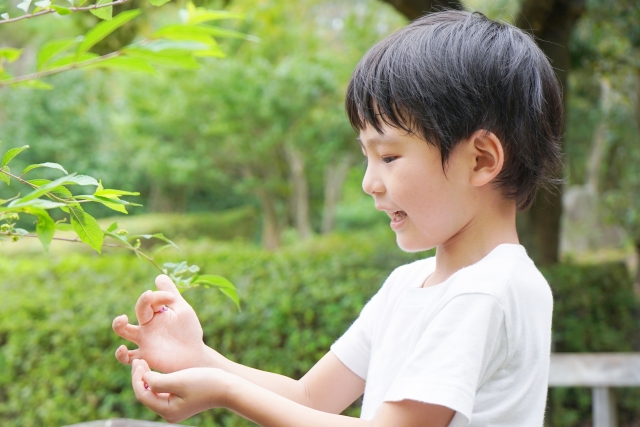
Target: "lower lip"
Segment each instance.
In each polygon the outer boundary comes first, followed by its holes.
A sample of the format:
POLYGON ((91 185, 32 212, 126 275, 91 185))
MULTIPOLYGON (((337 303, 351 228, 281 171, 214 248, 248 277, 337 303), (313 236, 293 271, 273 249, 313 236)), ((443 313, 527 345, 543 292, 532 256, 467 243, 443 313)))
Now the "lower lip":
POLYGON ((394 219, 390 222, 390 226, 393 230, 397 230, 401 228, 405 223, 406 222, 408 217, 406 215, 403 219, 398 221, 394 219))

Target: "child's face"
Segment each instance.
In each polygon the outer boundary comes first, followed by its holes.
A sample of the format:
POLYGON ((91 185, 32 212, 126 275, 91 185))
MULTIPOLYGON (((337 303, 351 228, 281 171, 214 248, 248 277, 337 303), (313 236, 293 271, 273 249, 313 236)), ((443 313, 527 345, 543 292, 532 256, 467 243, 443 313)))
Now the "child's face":
POLYGON ((396 232, 398 246, 405 251, 417 251, 429 249, 448 242, 464 229, 471 224, 473 216, 470 212, 474 195, 470 190, 469 181, 469 168, 456 147, 449 158, 446 169, 446 176, 443 169, 439 150, 417 136, 408 134, 395 128, 383 126, 384 134, 380 135, 370 126, 360 132, 360 140, 364 154, 368 161, 366 172, 362 184, 365 192, 374 198, 376 209, 386 212, 391 219, 391 228, 396 232))

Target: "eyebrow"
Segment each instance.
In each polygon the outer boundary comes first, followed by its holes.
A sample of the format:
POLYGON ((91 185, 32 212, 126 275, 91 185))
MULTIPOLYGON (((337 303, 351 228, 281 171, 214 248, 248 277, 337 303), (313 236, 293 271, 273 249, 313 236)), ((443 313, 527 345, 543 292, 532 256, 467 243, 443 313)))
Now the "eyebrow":
POLYGON ((367 143, 363 142, 363 140, 359 137, 355 138, 357 139, 362 147, 365 148, 368 146, 371 147, 375 147, 381 145, 394 145, 399 143, 398 141, 391 139, 392 140, 387 139, 383 139, 375 137, 368 140, 367 139, 367 143))

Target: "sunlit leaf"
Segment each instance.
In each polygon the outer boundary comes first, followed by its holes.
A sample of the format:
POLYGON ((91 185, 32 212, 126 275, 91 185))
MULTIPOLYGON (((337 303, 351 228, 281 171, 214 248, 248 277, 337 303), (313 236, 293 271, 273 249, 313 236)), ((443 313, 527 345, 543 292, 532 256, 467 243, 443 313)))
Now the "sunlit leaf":
POLYGON ((82 64, 95 59, 99 57, 99 55, 90 52, 86 52, 78 56, 75 54, 71 54, 65 55, 55 60, 51 61, 42 67, 40 71, 44 71, 61 67, 67 66, 71 64, 76 64, 76 66, 81 66, 82 64))
POLYGON ((45 163, 37 164, 33 164, 28 166, 22 171, 21 176, 34 169, 43 167, 48 168, 57 169, 62 171, 66 174, 68 174, 68 172, 60 165, 56 163, 46 162, 45 163))
POLYGON ((23 201, 17 200, 17 203, 13 203, 9 205, 12 208, 17 208, 30 207, 42 209, 51 209, 60 207, 66 205, 63 203, 55 202, 50 200, 42 199, 33 199, 31 200, 23 201))
MULTIPOLYGON (((63 198, 71 198, 72 194, 66 187, 62 186, 58 186, 50 191, 50 194, 63 198)), ((26 181, 39 187, 51 182, 50 180, 42 179, 35 179, 26 181)))
POLYGON ((158 7, 163 5, 172 0, 150 0, 150 3, 154 6, 158 7))
POLYGON ((111 224, 107 229, 108 232, 112 232, 116 230, 118 228, 118 224, 119 223, 115 222, 111 224))
POLYGON ((7 175, 1 172, 0 173, 0 181, 2 181, 6 183, 8 185, 10 185, 10 177, 7 175))
POLYGON ((99 253, 101 253, 101 249, 104 237, 104 235, 97 221, 91 215, 79 208, 75 207, 70 207, 70 213, 71 225, 81 241, 87 244, 99 253))
POLYGON ((110 189, 99 189, 94 192, 94 196, 101 196, 105 197, 114 196, 138 196, 141 194, 138 192, 133 192, 120 190, 110 189))
POLYGON ((45 252, 48 252, 49 246, 54 236, 55 232, 55 224, 53 220, 45 210, 37 210, 36 215, 38 219, 36 229, 36 233, 44 248, 45 252))
POLYGON ((73 46, 79 42, 76 38, 65 38, 63 39, 53 40, 46 43, 42 46, 38 52, 37 57, 37 63, 36 70, 39 71, 51 60, 56 56, 62 53, 73 46))
POLYGON ((98 181, 94 178, 86 175, 77 175, 73 174, 67 176, 67 181, 64 182, 64 185, 69 185, 74 184, 86 186, 85 185, 97 186, 99 185, 98 181))
MULTIPOLYGON (((21 49, 6 47, 2 47, 4 48, 0 48, 0 60, 4 59, 10 63, 16 61, 21 55, 22 51, 21 49)), ((0 63, 2 62, 1 60, 0 63)))
POLYGON ((51 7, 60 15, 68 15, 72 13, 72 11, 68 8, 62 6, 56 5, 52 5, 51 7))
MULTIPOLYGON (((190 53, 183 50, 173 49, 168 49, 156 51, 146 47, 127 47, 123 49, 124 53, 129 56, 142 59, 158 65, 169 67, 185 69, 195 69, 199 68, 199 64, 195 58, 190 53)), ((209 46, 198 43, 199 50, 209 50, 209 46)))
POLYGON ((139 15, 142 12, 139 10, 129 10, 119 14, 110 21, 103 21, 93 28, 86 34, 84 39, 78 47, 77 51, 77 55, 87 52, 89 49, 102 40, 114 31, 139 15))
POLYGON ((192 285, 201 285, 204 287, 216 287, 233 301, 240 310, 240 303, 235 286, 231 282, 225 278, 221 276, 211 275, 199 275, 192 283, 192 285))
POLYGON ((55 223, 55 228, 56 230, 65 232, 69 232, 73 231, 73 228, 71 224, 58 221, 58 222, 55 223))
POLYGON ((21 152, 30 147, 26 144, 25 146, 14 148, 7 151, 3 157, 2 164, 3 169, 11 160, 21 152))
POLYGON ((28 81, 23 81, 9 84, 12 88, 24 88, 40 90, 49 90, 53 89, 53 86, 47 83, 40 80, 26 80, 28 81))
MULTIPOLYGON (((107 21, 111 21, 113 17, 113 6, 106 6, 108 7, 103 7, 89 10, 91 13, 99 18, 107 21)), ((113 2, 110 0, 98 0, 96 4, 98 6, 113 2)))
POLYGON ((95 63, 83 68, 87 69, 98 68, 103 68, 138 72, 142 72, 150 74, 156 74, 155 68, 146 60, 139 58, 120 56, 95 63))
POLYGON ((16 203, 29 201, 30 200, 36 199, 53 191, 57 187, 64 184, 66 180, 70 177, 74 177, 74 174, 70 174, 72 175, 62 177, 58 179, 41 186, 25 196, 19 199, 14 200, 9 206, 16 203))

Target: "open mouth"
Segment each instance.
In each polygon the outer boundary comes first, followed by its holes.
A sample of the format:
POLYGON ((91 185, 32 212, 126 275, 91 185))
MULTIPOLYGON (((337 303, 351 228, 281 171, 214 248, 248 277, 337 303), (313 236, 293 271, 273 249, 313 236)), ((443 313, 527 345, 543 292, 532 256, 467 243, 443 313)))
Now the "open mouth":
POLYGON ((392 218, 393 222, 399 222, 406 218, 407 216, 406 212, 402 211, 395 211, 394 213, 393 211, 392 218))

